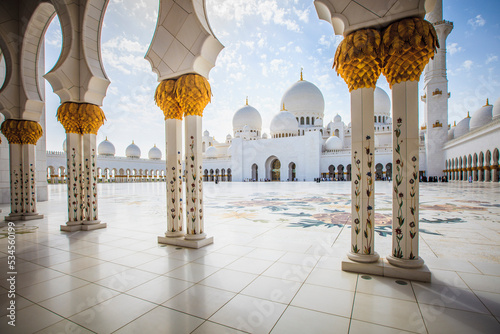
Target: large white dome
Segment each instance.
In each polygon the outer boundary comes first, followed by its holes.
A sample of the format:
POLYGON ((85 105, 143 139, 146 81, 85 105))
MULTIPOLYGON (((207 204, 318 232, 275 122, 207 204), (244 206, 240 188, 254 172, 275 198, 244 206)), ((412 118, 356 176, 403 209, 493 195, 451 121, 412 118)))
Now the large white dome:
POLYGON ((388 95, 382 88, 378 87, 376 87, 374 91, 374 113, 377 117, 379 115, 386 116, 390 116, 391 114, 391 103, 390 99, 388 95))
POLYGON ((236 111, 233 117, 233 132, 241 131, 245 125, 248 125, 251 130, 256 130, 260 131, 262 127, 262 119, 260 114, 258 110, 248 104, 236 111))
POLYGON ((141 151, 137 145, 133 142, 126 148, 126 157, 135 158, 140 158, 141 154, 141 151))
POLYGON ((492 120, 492 112, 493 106, 489 104, 487 100, 487 104, 475 111, 471 118, 470 123, 470 129, 473 130, 487 124, 488 123, 492 120))
POLYGON ((450 140, 454 139, 454 133, 455 127, 452 127, 452 128, 448 130, 448 140, 450 140))
POLYGON ((114 156, 116 152, 114 145, 109 141, 108 140, 106 136, 106 139, 99 144, 98 149, 98 155, 110 156, 114 156))
POLYGON ((151 148, 148 153, 148 158, 154 160, 161 160, 162 156, 162 154, 159 148, 155 147, 157 146, 155 144, 154 147, 151 148))
POLYGON ((325 144, 325 148, 327 151, 340 150, 343 148, 343 143, 341 139, 339 137, 335 136, 330 136, 332 137, 328 138, 325 144))
POLYGON ((471 118, 470 117, 466 117, 459 122, 455 128, 454 133, 454 138, 458 138, 465 134, 469 132, 470 128, 470 122, 471 118))
POLYGON ((298 124, 296 119, 293 114, 286 110, 283 110, 276 114, 273 118, 271 122, 270 127, 271 136, 274 136, 278 134, 282 134, 297 135, 298 133, 298 124))
POLYGON ((300 80, 291 86, 283 95, 280 106, 284 104, 289 112, 293 114, 294 117, 309 116, 315 116, 323 118, 325 104, 323 95, 317 86, 312 83, 305 80, 300 80))
POLYGON ((492 111, 492 117, 493 119, 500 118, 500 96, 495 102, 492 111))

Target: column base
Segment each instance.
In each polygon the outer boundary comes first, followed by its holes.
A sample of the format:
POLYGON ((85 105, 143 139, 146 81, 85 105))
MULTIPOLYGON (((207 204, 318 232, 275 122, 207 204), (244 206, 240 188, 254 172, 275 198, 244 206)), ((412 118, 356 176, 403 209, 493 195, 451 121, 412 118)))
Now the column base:
POLYGON ((342 270, 344 271, 356 273, 373 275, 417 281, 426 282, 431 282, 431 273, 428 267, 425 264, 418 268, 403 268, 392 265, 388 260, 382 258, 374 263, 364 263, 353 261, 346 257, 342 262, 342 270))
POLYGON ((374 253, 369 255, 365 254, 362 254, 350 252, 346 256, 351 260, 356 262, 367 263, 372 263, 377 262, 380 258, 379 254, 375 252, 374 253))
POLYGON ((23 214, 21 219, 26 221, 29 220, 41 219, 45 217, 44 216, 40 214, 36 213, 32 213, 28 214, 23 214))
POLYGON ((397 258, 393 256, 387 256, 387 260, 391 265, 402 268, 413 269, 419 268, 423 266, 424 265, 424 261, 421 257, 417 257, 417 258, 413 260, 397 258))
POLYGON ((165 233, 165 237, 170 238, 174 238, 181 237, 185 236, 185 232, 181 231, 177 231, 173 232, 172 231, 168 231, 165 233))
POLYGON ((88 231, 97 229, 106 228, 108 224, 104 223, 100 223, 88 224, 83 224, 80 222, 68 222, 67 225, 60 225, 60 231, 70 232, 79 231, 88 231))
POLYGON ((6 216, 5 216, 4 220, 7 221, 17 221, 22 220, 22 214, 11 214, 13 213, 10 214, 6 216))
POLYGON ((202 234, 186 234, 185 237, 186 240, 201 240, 206 238, 206 234, 204 233, 200 233, 202 234))
POLYGON ((208 245, 213 243, 214 241, 214 237, 210 237, 202 239, 196 240, 192 240, 187 239, 184 237, 179 237, 175 238, 173 237, 168 237, 158 236, 158 243, 163 244, 178 246, 197 249, 208 245))

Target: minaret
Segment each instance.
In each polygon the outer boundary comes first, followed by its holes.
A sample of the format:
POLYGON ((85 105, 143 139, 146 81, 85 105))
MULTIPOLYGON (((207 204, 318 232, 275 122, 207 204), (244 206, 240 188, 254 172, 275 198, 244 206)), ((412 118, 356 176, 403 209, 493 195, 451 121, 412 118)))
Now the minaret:
POLYGON ((448 83, 446 65, 446 40, 453 28, 453 23, 448 21, 443 20, 443 0, 437 0, 434 10, 426 15, 426 19, 434 25, 440 45, 434 58, 428 64, 425 69, 424 76, 424 95, 420 98, 425 102, 424 115, 424 131, 426 151, 426 165, 425 169, 427 177, 434 176, 444 176, 445 160, 443 151, 443 147, 447 139, 448 127, 448 101, 450 94, 448 91, 448 83))

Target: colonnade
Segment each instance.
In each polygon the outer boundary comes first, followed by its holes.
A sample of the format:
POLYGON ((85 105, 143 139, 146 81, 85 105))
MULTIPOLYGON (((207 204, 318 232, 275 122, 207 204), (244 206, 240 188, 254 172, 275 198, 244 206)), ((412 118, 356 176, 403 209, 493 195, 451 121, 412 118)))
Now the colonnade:
MULTIPOLYGON (((418 117, 418 81, 425 66, 438 47, 438 42, 434 28, 429 22, 419 18, 406 18, 389 24, 385 29, 363 28, 347 34, 336 50, 334 66, 337 72, 347 83, 351 96, 352 152, 352 189, 351 248, 347 256, 349 260, 343 262, 343 269, 361 272, 368 270, 364 263, 380 263, 379 254, 375 251, 374 234, 374 182, 375 178, 374 135, 374 89, 380 74, 384 74, 388 81, 392 91, 393 129, 393 207, 392 252, 387 257, 388 264, 407 269, 423 267, 424 261, 420 258, 418 249, 419 229, 419 148, 418 117)), ((378 269, 369 269, 383 275, 384 269, 382 264, 378 269)))
POLYGON ((482 152, 466 155, 452 159, 445 160, 445 169, 444 171, 450 181, 466 181, 489 182, 499 182, 500 169, 499 162, 499 149, 495 148, 492 155, 489 149, 486 153, 482 152))

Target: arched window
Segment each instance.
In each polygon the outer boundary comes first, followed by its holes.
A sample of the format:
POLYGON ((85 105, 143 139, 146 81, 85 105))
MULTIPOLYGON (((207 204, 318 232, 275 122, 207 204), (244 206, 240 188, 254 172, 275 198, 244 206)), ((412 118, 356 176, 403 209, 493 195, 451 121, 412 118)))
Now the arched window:
POLYGON ((310 120, 309 117, 306 117, 306 124, 309 125, 310 124, 310 120))
POLYGON ((303 125, 304 125, 304 117, 301 117, 300 120, 300 124, 303 125))
POLYGON ((314 121, 314 117, 312 117, 311 119, 311 123, 313 126, 315 122, 314 121))

